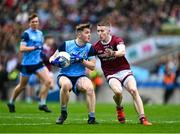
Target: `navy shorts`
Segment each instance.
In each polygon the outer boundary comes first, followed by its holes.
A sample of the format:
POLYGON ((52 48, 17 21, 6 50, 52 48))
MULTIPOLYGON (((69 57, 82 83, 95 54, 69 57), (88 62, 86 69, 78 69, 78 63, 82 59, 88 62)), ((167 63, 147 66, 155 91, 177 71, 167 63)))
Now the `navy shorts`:
POLYGON ((71 82, 73 87, 72 88, 73 92, 77 95, 79 94, 79 92, 76 86, 76 84, 79 78, 84 77, 86 77, 86 75, 76 76, 78 77, 67 76, 63 74, 61 74, 57 76, 57 84, 60 89, 61 87, 59 84, 59 80, 61 76, 65 76, 65 77, 69 78, 69 79, 71 82))
POLYGON ((22 76, 29 76, 33 74, 35 74, 41 70, 44 66, 45 65, 41 62, 35 65, 21 65, 20 67, 20 71, 22 76))

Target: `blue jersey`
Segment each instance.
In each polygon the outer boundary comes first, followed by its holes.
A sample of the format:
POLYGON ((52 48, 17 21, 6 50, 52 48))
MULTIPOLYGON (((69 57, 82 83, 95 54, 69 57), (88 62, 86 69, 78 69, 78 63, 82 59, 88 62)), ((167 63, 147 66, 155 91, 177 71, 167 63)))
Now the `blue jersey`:
MULTIPOLYGON (((65 41, 64 44, 63 44, 57 49, 60 51, 65 51, 69 53, 71 55, 77 55, 77 54, 84 58, 85 59, 91 58, 90 57, 93 52, 92 44, 88 43, 87 43, 83 46, 78 46, 80 45, 76 44, 75 40, 68 40, 70 41, 65 41)), ((81 76, 86 74, 85 70, 85 66, 81 63, 73 63, 75 64, 71 64, 69 67, 63 68, 60 70, 60 74, 65 74, 63 75, 74 77, 81 76)))
MULTIPOLYGON (((21 44, 28 46, 42 46, 44 41, 43 34, 40 30, 34 30, 30 28, 26 30, 25 30, 21 38, 21 44)), ((41 55, 40 57, 41 50, 31 50, 33 51, 24 52, 23 55, 21 64, 24 65, 34 65, 39 63, 42 62, 41 55)))

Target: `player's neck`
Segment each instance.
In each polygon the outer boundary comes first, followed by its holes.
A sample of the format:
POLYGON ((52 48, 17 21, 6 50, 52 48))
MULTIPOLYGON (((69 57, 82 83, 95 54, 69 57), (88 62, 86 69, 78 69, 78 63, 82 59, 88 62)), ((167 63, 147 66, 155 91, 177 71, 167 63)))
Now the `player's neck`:
POLYGON ((112 38, 112 36, 110 35, 108 36, 107 36, 106 40, 101 41, 102 44, 109 44, 112 38))
POLYGON ((84 46, 85 42, 78 38, 75 40, 75 41, 78 46, 84 46))
POLYGON ((38 29, 36 28, 30 27, 31 30, 36 31, 38 29))

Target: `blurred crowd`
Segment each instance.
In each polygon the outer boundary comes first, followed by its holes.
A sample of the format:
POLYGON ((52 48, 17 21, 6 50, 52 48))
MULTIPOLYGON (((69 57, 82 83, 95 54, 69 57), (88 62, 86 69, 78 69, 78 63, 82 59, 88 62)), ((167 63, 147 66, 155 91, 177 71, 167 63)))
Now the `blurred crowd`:
POLYGON ((125 0, 64 0, 2 0, 0 3, 0 38, 1 46, 0 51, 4 50, 10 52, 15 52, 17 44, 20 38, 21 33, 27 26, 28 15, 34 12, 38 13, 40 20, 41 24, 41 28, 45 34, 50 33, 54 33, 54 36, 56 36, 58 42, 63 41, 61 40, 72 38, 72 34, 75 25, 81 22, 89 22, 95 24, 100 20, 104 18, 109 18, 112 24, 114 34, 117 33, 126 40, 127 44, 131 44, 131 42, 138 41, 146 36, 157 34, 161 28, 162 24, 167 23, 171 23, 175 25, 180 25, 180 8, 177 0, 135 0, 131 1, 125 0))
POLYGON ((164 90, 165 90, 164 95, 163 101, 165 104, 168 103, 169 100, 173 94, 175 90, 176 89, 180 87, 180 52, 172 55, 171 54, 164 56, 160 57, 159 61, 154 68, 154 71, 153 69, 152 74, 156 74, 156 77, 158 81, 162 82, 164 90))
MULTIPOLYGON (((35 12, 39 15, 40 21, 40 25, 45 35, 51 35, 55 38, 57 45, 64 40, 73 38, 74 26, 79 23, 84 22, 89 22, 93 24, 92 30, 95 31, 95 24, 101 20, 107 18, 111 21, 112 27, 112 32, 124 38, 126 44, 130 44, 141 40, 149 36, 155 35, 159 33, 163 24, 167 24, 180 26, 180 5, 179 1, 175 0, 134 0, 130 1, 126 0, 2 0, 0 3, 0 43, 0 82, 3 83, 9 79, 16 79, 17 74, 13 72, 17 66, 19 61, 18 56, 18 51, 20 39, 22 32, 27 28, 28 24, 28 18, 29 14, 35 12)), ((5 87, 1 83, 1 88, 5 87)), ((92 40, 92 42, 96 40, 92 40)))

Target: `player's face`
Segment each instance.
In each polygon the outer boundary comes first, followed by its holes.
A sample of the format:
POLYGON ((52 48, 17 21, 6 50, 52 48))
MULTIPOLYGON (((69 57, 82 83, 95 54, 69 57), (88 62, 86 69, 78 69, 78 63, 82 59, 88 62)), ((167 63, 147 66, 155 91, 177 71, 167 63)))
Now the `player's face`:
POLYGON ((45 42, 47 46, 53 47, 51 46, 53 46, 55 41, 54 42, 54 38, 48 38, 45 42))
POLYGON ((87 28, 86 28, 80 33, 80 37, 82 41, 86 42, 90 42, 91 36, 91 30, 87 28))
POLYGON ((109 35, 110 35, 110 31, 109 27, 105 26, 97 26, 97 33, 99 37, 100 40, 102 41, 106 41, 109 35))
POLYGON ((39 25, 39 21, 38 17, 36 17, 32 19, 29 23, 30 27, 33 29, 38 29, 39 25))

